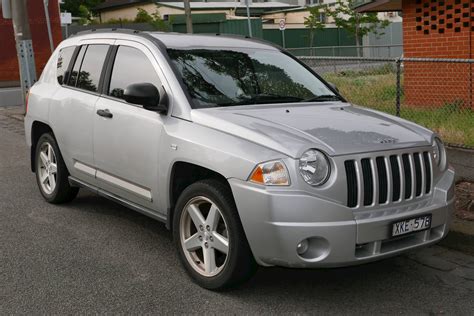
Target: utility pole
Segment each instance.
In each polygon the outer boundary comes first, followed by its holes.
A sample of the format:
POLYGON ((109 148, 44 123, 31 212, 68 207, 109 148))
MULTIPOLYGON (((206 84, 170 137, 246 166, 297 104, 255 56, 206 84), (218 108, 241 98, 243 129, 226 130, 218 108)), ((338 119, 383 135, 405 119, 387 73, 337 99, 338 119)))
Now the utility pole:
POLYGON ((248 23, 248 29, 249 37, 252 37, 252 30, 250 16, 250 1, 252 0, 245 0, 246 8, 247 17, 248 23))
POLYGON ((44 0, 43 2, 45 14, 46 23, 47 27, 49 41, 50 45, 51 53, 55 52, 54 51, 54 46, 51 29, 51 25, 49 13, 49 0, 44 0))
POLYGON ((190 0, 184 0, 184 6, 186 21, 186 29, 187 33, 193 33, 192 17, 191 14, 190 0))
POLYGON ((36 72, 34 58, 33 48, 30 30, 27 7, 27 0, 11 0, 11 13, 13 25, 19 67, 23 101, 23 112, 25 113, 26 108, 25 107, 26 96, 30 88, 36 81, 36 72))

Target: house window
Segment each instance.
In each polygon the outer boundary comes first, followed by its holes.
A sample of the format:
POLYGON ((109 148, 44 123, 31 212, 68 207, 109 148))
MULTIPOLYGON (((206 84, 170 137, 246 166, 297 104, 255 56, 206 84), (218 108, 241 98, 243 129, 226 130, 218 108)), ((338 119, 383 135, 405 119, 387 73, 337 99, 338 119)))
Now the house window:
POLYGON ((321 4, 325 1, 323 0, 306 0, 306 5, 310 5, 321 4))

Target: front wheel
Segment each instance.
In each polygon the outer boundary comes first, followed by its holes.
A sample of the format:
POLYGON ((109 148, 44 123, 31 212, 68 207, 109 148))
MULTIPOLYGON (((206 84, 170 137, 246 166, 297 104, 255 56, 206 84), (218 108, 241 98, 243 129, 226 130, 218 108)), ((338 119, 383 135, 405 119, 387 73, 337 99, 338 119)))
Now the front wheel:
POLYGON ((174 239, 182 262, 190 276, 201 286, 208 289, 216 290, 236 285, 245 281, 253 275, 256 265, 243 230, 230 189, 222 182, 215 180, 204 180, 193 184, 186 188, 179 198, 175 210, 173 225, 174 239))

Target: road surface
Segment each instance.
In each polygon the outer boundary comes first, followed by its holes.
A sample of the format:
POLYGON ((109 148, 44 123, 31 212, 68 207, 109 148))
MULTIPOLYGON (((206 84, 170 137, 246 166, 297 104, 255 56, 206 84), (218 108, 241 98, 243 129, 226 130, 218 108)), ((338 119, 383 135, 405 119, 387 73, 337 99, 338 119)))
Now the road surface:
POLYGON ((277 268, 260 269, 252 280, 240 288, 220 293, 211 292, 200 288, 191 282, 180 265, 171 241, 171 235, 162 224, 107 200, 84 191, 71 204, 56 206, 46 203, 38 192, 33 174, 29 170, 29 155, 25 143, 21 121, 7 116, 0 109, 0 314, 129 313, 141 314, 146 313, 265 313, 398 314, 474 314, 474 257, 436 246, 413 253, 375 263, 350 268, 323 270, 296 270, 277 268))

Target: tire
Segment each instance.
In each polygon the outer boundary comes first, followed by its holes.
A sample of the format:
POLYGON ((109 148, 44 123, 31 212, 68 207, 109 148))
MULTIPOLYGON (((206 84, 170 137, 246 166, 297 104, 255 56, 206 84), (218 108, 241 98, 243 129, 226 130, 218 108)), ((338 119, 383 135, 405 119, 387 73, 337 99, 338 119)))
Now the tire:
POLYGON ((211 179, 197 182, 186 188, 180 196, 177 202, 173 219, 173 234, 175 245, 178 251, 181 262, 192 279, 201 287, 212 290, 219 290, 235 286, 248 280, 256 270, 256 264, 244 233, 232 194, 228 186, 220 181, 211 179), (199 221, 197 215, 196 208, 202 216, 199 221), (214 257, 215 268, 211 263, 214 257), (201 228, 196 222, 203 223, 201 228), (224 246, 227 238, 227 250, 224 246), (211 218, 218 219, 211 222, 211 218), (217 217, 209 214, 218 214, 217 217))
POLYGON ((79 188, 70 186, 68 179, 69 173, 63 159, 56 141, 52 134, 48 133, 44 133, 39 139, 36 145, 35 159, 36 173, 36 179, 40 191, 46 201, 53 204, 59 204, 69 202, 77 196, 79 188))

